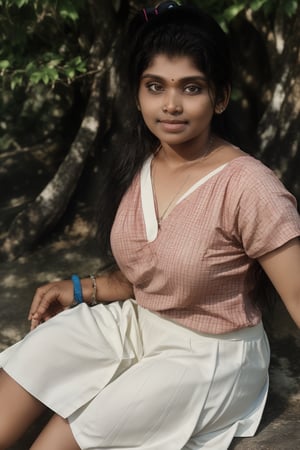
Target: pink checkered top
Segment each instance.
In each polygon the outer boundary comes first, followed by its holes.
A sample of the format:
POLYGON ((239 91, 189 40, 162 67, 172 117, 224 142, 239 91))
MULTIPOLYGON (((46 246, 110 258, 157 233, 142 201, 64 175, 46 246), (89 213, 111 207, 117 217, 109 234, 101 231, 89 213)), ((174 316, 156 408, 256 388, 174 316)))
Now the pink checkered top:
POLYGON ((253 326, 261 320, 261 314, 254 305, 250 294, 253 287, 251 276, 254 260, 281 246, 293 238, 300 236, 300 221, 295 200, 270 169, 251 156, 241 156, 224 165, 201 180, 183 196, 158 228, 156 217, 150 171, 151 159, 147 161, 124 196, 119 207, 111 233, 111 242, 114 255, 121 270, 134 286, 135 297, 139 305, 197 331, 212 334, 226 333, 240 328, 253 326))

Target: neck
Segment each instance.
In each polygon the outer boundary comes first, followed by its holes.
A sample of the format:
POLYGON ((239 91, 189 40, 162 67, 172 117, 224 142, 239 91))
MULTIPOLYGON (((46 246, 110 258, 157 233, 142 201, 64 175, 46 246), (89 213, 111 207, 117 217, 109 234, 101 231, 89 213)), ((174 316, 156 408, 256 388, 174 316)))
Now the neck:
POLYGON ((167 163, 172 164, 180 164, 197 162, 203 160, 208 157, 211 152, 213 148, 215 138, 213 134, 209 134, 206 139, 203 145, 192 146, 183 145, 185 146, 172 146, 161 144, 159 151, 160 155, 167 163))

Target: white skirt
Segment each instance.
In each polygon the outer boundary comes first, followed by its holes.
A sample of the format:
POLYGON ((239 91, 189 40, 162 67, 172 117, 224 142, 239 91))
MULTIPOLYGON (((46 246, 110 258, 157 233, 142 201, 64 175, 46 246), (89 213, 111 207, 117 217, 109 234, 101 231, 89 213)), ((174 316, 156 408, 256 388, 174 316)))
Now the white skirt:
POLYGON ((60 314, 40 326, 29 334, 20 342, 0 353, 0 366, 29 392, 56 413, 68 419, 75 438, 81 449, 166 450, 226 450, 235 436, 253 436, 258 426, 266 400, 268 387, 269 346, 262 324, 223 335, 207 335, 194 332, 140 307, 132 300, 105 305, 101 304, 91 308, 84 304, 60 314))

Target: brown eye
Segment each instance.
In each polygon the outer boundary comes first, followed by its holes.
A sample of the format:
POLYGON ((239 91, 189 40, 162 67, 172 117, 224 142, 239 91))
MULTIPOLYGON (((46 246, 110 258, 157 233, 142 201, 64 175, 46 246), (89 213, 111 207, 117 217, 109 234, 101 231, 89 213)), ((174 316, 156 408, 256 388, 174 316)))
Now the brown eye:
POLYGON ((146 88, 147 86, 148 91, 152 92, 153 93, 161 93, 159 92, 163 91, 163 87, 160 83, 154 82, 150 82, 152 83, 147 83, 146 88))
POLYGON ((202 89, 203 90, 201 86, 197 85, 187 85, 186 87, 185 85, 184 92, 186 92, 188 94, 192 95, 196 95, 200 93, 201 93, 202 89))

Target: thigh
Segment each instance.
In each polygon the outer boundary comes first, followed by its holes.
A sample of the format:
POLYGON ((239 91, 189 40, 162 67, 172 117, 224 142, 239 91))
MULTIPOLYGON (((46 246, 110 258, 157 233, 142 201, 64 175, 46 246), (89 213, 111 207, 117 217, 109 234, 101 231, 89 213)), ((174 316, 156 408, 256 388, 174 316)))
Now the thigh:
POLYGON ((80 450, 80 448, 77 444, 75 440, 70 427, 68 421, 64 419, 57 415, 54 415, 42 431, 32 446, 30 450, 80 450))
POLYGON ((199 380, 199 373, 197 366, 189 356, 181 354, 177 356, 163 357, 161 356, 146 358, 125 372, 108 386, 86 407, 69 418, 72 430, 77 441, 82 449, 96 448, 101 449, 131 449, 135 448, 157 450, 180 450, 188 440, 197 422, 201 405, 201 398, 199 380))

